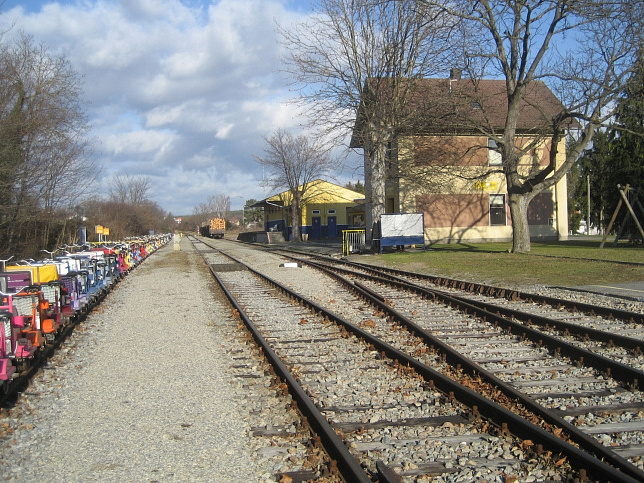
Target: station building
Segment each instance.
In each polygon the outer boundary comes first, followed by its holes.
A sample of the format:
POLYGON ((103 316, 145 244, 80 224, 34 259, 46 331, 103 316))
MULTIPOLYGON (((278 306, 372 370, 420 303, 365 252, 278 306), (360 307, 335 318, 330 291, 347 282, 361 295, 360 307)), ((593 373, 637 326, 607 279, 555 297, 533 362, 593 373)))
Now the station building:
MULTIPOLYGON (((386 213, 423 213, 426 244, 470 242, 512 241, 512 230, 506 181, 496 143, 486 132, 502 136, 507 110, 507 98, 505 82, 501 80, 478 80, 462 79, 458 69, 453 69, 449 78, 415 79, 417 83, 411 105, 415 117, 406 129, 399 130, 392 140, 387 153, 386 213)), ((552 146, 547 141, 553 118, 562 112, 563 105, 543 82, 534 82, 527 91, 520 110, 517 128, 517 147, 523 153, 518 165, 519 175, 550 170, 552 146)), ((560 181, 534 198, 528 206, 528 220, 532 240, 566 240, 568 233, 567 194, 567 179, 565 175, 560 181)), ((364 149, 364 123, 359 113, 350 147, 364 149)), ((564 136, 556 147, 555 168, 565 162, 566 146, 564 136)), ((365 148, 365 163, 370 163, 365 148)))
MULTIPOLYGON (((351 229, 365 229, 364 195, 357 192, 318 178, 307 185, 305 199, 302 200, 301 219, 302 235, 307 239, 336 238, 342 236, 342 230, 351 229)), ((292 196, 289 190, 268 197, 254 204, 250 208, 262 208, 264 213, 265 232, 283 233, 285 239, 290 239, 292 235, 291 218, 291 204, 292 196)))

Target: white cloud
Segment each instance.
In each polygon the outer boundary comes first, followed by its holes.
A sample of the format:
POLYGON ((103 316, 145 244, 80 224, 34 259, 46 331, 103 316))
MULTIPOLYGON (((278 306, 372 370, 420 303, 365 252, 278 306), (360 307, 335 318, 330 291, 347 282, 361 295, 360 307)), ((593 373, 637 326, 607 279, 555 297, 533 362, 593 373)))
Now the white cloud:
POLYGON ((63 53, 83 78, 88 115, 98 142, 96 156, 105 166, 105 176, 124 171, 151 176, 158 202, 163 208, 176 214, 184 214, 213 194, 238 194, 247 198, 260 198, 267 195, 257 184, 262 172, 253 156, 262 153, 265 137, 278 127, 297 129, 301 123, 295 108, 285 103, 290 94, 280 73, 280 48, 275 30, 275 18, 282 22, 297 18, 299 14, 285 10, 286 0, 225 0, 206 2, 190 0, 72 0, 53 2, 42 0, 42 6, 29 11, 6 3, 0 15, 0 28, 14 25, 9 35, 24 31, 46 45, 52 53, 63 53))
POLYGON ((143 130, 139 131, 132 131, 116 135, 112 135, 106 138, 106 148, 116 156, 126 156, 130 157, 155 155, 160 150, 166 151, 177 138, 177 136, 169 132, 150 130, 143 130))
POLYGON ((234 125, 232 124, 226 124, 219 127, 215 135, 215 138, 222 140, 228 138, 230 131, 233 129, 234 125))

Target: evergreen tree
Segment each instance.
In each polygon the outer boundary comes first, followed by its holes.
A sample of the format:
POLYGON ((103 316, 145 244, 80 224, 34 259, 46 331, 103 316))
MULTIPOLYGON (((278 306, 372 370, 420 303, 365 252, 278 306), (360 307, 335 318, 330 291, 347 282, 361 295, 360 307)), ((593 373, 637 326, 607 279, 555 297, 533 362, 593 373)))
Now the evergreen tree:
POLYGON ((355 184, 350 181, 345 184, 344 187, 346 188, 362 194, 365 194, 365 188, 363 183, 359 180, 355 183, 355 184))
POLYGON ((644 57, 640 55, 636 68, 628 83, 623 96, 619 100, 614 129, 609 132, 610 155, 612 160, 613 187, 614 195, 608 198, 618 200, 620 196, 616 189, 617 184, 624 185, 628 184, 635 189, 644 190, 644 57))
MULTIPOLYGON (((632 75, 627 84, 623 94, 619 99, 614 122, 606 131, 598 131, 593 139, 593 147, 585 151, 578 161, 578 176, 572 191, 573 199, 572 221, 575 222, 575 211, 586 219, 587 211, 587 181, 590 176, 591 194, 591 223, 597 227, 601 222, 603 229, 607 227, 621 197, 618 191, 618 186, 630 185, 633 190, 640 190, 644 195, 644 58, 641 54, 632 75)), ((625 212, 621 212, 616 223, 621 222, 625 212)))

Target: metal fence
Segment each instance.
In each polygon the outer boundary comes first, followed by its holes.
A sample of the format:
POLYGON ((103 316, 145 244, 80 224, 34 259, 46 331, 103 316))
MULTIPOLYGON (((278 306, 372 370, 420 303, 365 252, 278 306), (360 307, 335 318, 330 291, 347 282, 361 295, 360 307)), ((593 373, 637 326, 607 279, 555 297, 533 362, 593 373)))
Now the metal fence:
POLYGON ((343 254, 347 255, 355 253, 359 253, 365 250, 365 229, 359 230, 342 230, 343 248, 343 254))

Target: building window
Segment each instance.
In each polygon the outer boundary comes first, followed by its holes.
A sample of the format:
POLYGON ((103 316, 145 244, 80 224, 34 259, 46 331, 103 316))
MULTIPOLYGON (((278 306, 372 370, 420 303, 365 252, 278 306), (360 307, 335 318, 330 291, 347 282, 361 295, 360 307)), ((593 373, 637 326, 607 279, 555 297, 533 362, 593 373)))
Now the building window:
POLYGON ((490 225, 506 225, 506 213, 505 194, 489 194, 489 201, 490 225))
POLYGON ((312 210, 312 215, 320 215, 321 211, 319 209, 316 209, 312 210))
POLYGON ((497 142, 490 138, 488 138, 488 166, 498 166, 502 165, 502 158, 501 154, 498 150, 497 142))
POLYGON ((327 212, 328 215, 336 215, 336 210, 334 209, 328 209, 327 212))

